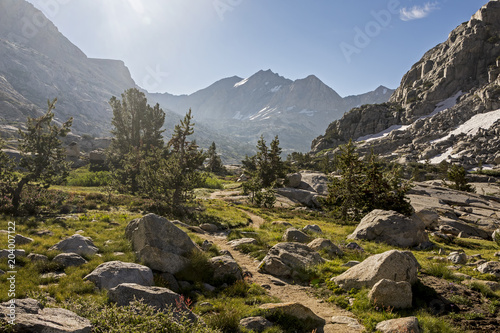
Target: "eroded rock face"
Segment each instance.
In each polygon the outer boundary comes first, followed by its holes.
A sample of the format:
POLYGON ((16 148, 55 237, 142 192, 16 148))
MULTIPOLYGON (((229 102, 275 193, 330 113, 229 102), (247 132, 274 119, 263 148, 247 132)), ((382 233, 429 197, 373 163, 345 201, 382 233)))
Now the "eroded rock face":
POLYGON ((192 251, 201 251, 187 234, 165 218, 153 214, 149 214, 141 218, 131 221, 126 228, 126 237, 132 242, 132 246, 138 257, 138 259, 153 269, 163 272, 174 274, 182 270, 188 263, 188 257, 192 251))
POLYGON ((110 261, 102 264, 95 268, 91 273, 83 278, 93 282, 99 289, 111 289, 122 283, 133 283, 146 286, 150 286, 154 284, 152 270, 148 267, 133 263, 129 263, 118 261, 110 261))
POLYGON ((412 219, 393 211, 386 211, 377 209, 366 215, 361 221, 354 232, 346 238, 351 239, 360 239, 381 242, 391 245, 405 248, 417 246, 422 243, 428 241, 424 223, 418 218, 412 219))
MULTIPOLYGON (((69 310, 58 308, 43 308, 38 301, 31 299, 12 299, 15 303, 15 321, 14 332, 38 333, 42 332, 55 333, 63 332, 82 333, 90 333, 92 328, 91 322, 87 319, 79 316, 69 310)), ((11 302, 0 303, 0 317, 8 321, 11 308, 11 302)))
POLYGON ((76 234, 63 240, 58 243, 50 248, 48 249, 51 250, 60 251, 66 253, 75 253, 81 255, 88 256, 92 256, 98 252, 98 248, 94 244, 91 239, 83 236, 79 234, 76 234))
POLYGON ((259 265, 259 268, 262 272, 277 276, 288 277, 292 275, 296 269, 319 264, 324 262, 324 261, 319 254, 304 244, 286 242, 288 243, 280 243, 272 247, 266 256, 259 265))
POLYGON ((467 169, 480 163, 489 164, 496 164, 497 148, 500 143, 499 123, 466 133, 452 132, 475 116, 500 109, 499 92, 497 88, 500 82, 500 64, 497 60, 500 49, 500 45, 496 39, 500 32, 500 24, 492 20, 500 15, 500 6, 498 1, 488 1, 469 21, 462 24, 451 32, 447 40, 428 51, 403 77, 400 85, 392 95, 388 103, 376 105, 365 105, 347 112, 342 118, 331 123, 325 133, 313 141, 311 148, 313 153, 347 143, 351 139, 358 142, 362 154, 372 151, 378 154, 398 158, 400 162, 414 162, 429 159, 434 163, 433 158, 449 156, 448 160, 459 163, 467 169), (375 135, 379 138, 366 142, 370 137, 375 135))
POLYGON ((342 274, 331 279, 344 290, 350 290, 353 288, 360 289, 364 287, 371 288, 378 282, 383 279, 388 279, 396 282, 405 281, 414 284, 417 280, 417 274, 419 266, 418 262, 411 252, 406 252, 395 250, 391 250, 386 252, 369 257, 362 262, 352 267, 342 274))

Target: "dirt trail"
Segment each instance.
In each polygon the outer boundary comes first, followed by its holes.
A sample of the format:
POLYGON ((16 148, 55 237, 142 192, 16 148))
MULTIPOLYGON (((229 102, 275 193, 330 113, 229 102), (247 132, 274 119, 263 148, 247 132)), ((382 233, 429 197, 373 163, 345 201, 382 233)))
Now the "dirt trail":
MULTIPOLYGON (((363 326, 353 327, 346 324, 333 324, 331 320, 333 316, 339 316, 352 317, 351 313, 334 305, 319 300, 312 295, 312 288, 290 284, 282 280, 269 275, 260 273, 258 269, 259 262, 251 257, 231 248, 227 243, 226 237, 207 234, 199 236, 216 244, 219 249, 230 251, 234 258, 238 263, 243 271, 251 273, 250 281, 259 285, 266 285, 270 295, 279 299, 283 302, 297 302, 309 308, 316 314, 324 319, 327 324, 317 332, 331 333, 336 332, 348 333, 363 332, 363 326), (282 285, 275 285, 276 282, 282 285)), ((264 219, 248 211, 244 211, 252 220, 254 226, 257 227, 264 223, 264 219)))

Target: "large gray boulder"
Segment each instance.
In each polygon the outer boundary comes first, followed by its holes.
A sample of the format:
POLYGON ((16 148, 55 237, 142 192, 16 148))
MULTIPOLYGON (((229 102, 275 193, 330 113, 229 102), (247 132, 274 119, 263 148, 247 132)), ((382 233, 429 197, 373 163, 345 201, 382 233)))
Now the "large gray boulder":
POLYGON ((65 253, 75 253, 84 256, 92 256, 98 252, 98 248, 94 244, 91 239, 83 236, 79 234, 76 234, 63 240, 48 249, 58 251, 65 253))
POLYGON ((420 333, 420 329, 417 317, 403 317, 405 318, 400 318, 383 321, 377 324, 376 330, 385 333, 397 333, 401 332, 410 333, 420 333))
POLYGON ((299 173, 291 173, 293 174, 288 174, 286 178, 287 180, 287 185, 292 188, 297 188, 300 184, 302 179, 302 175, 299 173))
POLYGON ((500 262, 491 261, 482 264, 477 267, 477 269, 480 273, 485 274, 491 274, 497 277, 498 279, 500 276, 500 262))
POLYGON ((80 266, 88 262, 85 259, 79 255, 75 253, 62 253, 53 258, 53 262, 58 264, 65 268, 67 267, 76 266, 80 266))
POLYGON ((412 292, 411 283, 404 281, 396 282, 392 280, 386 279, 382 279, 374 285, 368 295, 371 302, 377 306, 388 307, 399 309, 412 308, 412 292))
POLYGON ((308 323, 310 328, 321 326, 325 325, 325 320, 317 315, 309 308, 299 303, 295 302, 291 302, 287 303, 274 303, 262 304, 259 308, 267 314, 271 315, 275 313, 283 313, 294 318, 298 319, 304 323, 308 323))
POLYGON ((316 207, 320 207, 320 204, 318 200, 318 193, 312 191, 296 188, 278 188, 276 190, 277 194, 281 195, 291 200, 296 203, 300 203, 301 204, 312 208, 316 207))
POLYGON ((330 255, 342 256, 343 255, 343 251, 332 242, 331 240, 322 238, 316 238, 308 244, 306 245, 309 247, 313 250, 318 252, 322 250, 323 251, 330 255))
POLYGON ((279 243, 271 248, 266 256, 262 261, 259 266, 260 271, 276 276, 287 277, 292 276, 294 272, 298 269, 323 263, 324 261, 318 253, 310 248, 306 245, 300 243, 290 242, 279 243))
POLYGON ((320 195, 328 195, 328 184, 329 182, 327 174, 315 172, 310 172, 304 171, 306 172, 301 172, 301 182, 298 188, 309 191, 314 192, 320 195))
POLYGON ((248 330, 250 330, 254 332, 262 332, 268 328, 272 327, 274 323, 272 323, 265 318, 260 316, 256 316, 258 317, 248 317, 240 320, 240 325, 247 329, 248 330))
POLYGON ((131 221, 126 228, 126 237, 130 240, 139 260, 143 262, 152 269, 173 274, 177 273, 187 266, 189 262, 188 257, 192 251, 201 251, 187 234, 165 218, 152 214, 148 214, 141 218, 131 221))
POLYGON ((417 246, 422 243, 428 241, 428 237, 425 231, 425 225, 419 218, 414 215, 414 218, 409 218, 394 211, 377 210, 372 211, 363 218, 353 233, 346 238, 351 239, 360 239, 386 243, 393 246, 404 247, 412 247, 417 246))
POLYGON ((0 319, 7 321, 14 319, 11 315, 14 303, 15 324, 12 332, 27 333, 61 333, 65 332, 78 333, 90 333, 92 328, 91 322, 87 319, 79 316, 69 310, 58 308, 43 308, 38 301, 31 299, 12 299, 11 301, 0 304, 0 319))
POLYGON ((282 236, 283 241, 288 242, 293 242, 306 243, 310 241, 310 237, 308 235, 301 231, 295 228, 288 228, 284 233, 283 238, 282 236))
POLYGON ((150 286, 154 284, 152 270, 148 267, 139 264, 116 261, 110 261, 102 264, 95 268, 91 273, 83 278, 93 282, 99 289, 111 289, 122 283, 133 283, 146 286, 150 286))
POLYGON ((108 296, 110 300, 120 306, 126 306, 135 300, 141 300, 142 302, 155 308, 159 311, 163 311, 171 309, 174 310, 173 314, 179 318, 184 315, 191 321, 197 321, 198 317, 189 309, 183 301, 181 296, 167 288, 146 286, 133 283, 124 283, 112 288, 108 292, 108 296))
POLYGON ((234 259, 228 255, 214 257, 210 259, 210 263, 214 270, 214 279, 217 280, 230 279, 235 280, 239 280, 243 279, 242 270, 234 259))
POLYGON ((369 257, 362 262, 352 267, 337 277, 331 279, 344 290, 361 289, 364 287, 371 288, 382 279, 389 279, 397 282, 404 281, 414 284, 417 280, 417 274, 419 266, 418 262, 411 252, 406 252, 395 250, 391 250, 386 252, 369 257))

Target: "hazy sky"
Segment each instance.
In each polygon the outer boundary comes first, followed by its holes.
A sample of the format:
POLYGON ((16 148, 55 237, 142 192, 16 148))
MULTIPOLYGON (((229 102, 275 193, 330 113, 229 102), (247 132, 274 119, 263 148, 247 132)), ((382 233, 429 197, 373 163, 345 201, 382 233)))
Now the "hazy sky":
POLYGON ((402 76, 428 49, 446 40, 449 32, 461 23, 467 21, 488 0, 440 0, 434 1, 406 0, 178 0, 28 0, 45 13, 64 35, 90 57, 123 60, 138 85, 152 92, 167 92, 175 94, 189 94, 206 87, 220 79, 236 75, 245 78, 262 69, 269 69, 287 78, 294 80, 313 74, 343 96, 367 92, 382 84, 393 89, 398 86, 402 76))

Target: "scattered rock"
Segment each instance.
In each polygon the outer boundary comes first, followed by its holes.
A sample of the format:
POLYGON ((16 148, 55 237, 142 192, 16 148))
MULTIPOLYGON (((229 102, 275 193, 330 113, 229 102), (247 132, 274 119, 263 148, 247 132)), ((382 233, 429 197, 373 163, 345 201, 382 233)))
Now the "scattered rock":
POLYGON ((330 255, 334 255, 341 256, 343 255, 343 251, 334 244, 331 240, 322 238, 317 238, 310 242, 307 246, 311 248, 312 250, 317 251, 319 252, 320 250, 324 251, 330 255))
POLYGON ((133 283, 123 283, 107 291, 110 300, 120 306, 126 306, 136 299, 155 308, 159 311, 168 310, 171 306, 176 310, 172 313, 179 318, 183 316, 194 322, 198 320, 198 318, 186 305, 182 300, 181 295, 178 294, 166 288, 150 286, 145 286, 133 283))
POLYGON ((418 320, 416 317, 407 317, 403 318, 394 319, 383 321, 377 324, 376 329, 377 330, 383 333, 399 333, 403 332, 408 333, 420 333, 420 330, 418 320))
POLYGON ((301 183, 302 177, 301 173, 291 173, 293 174, 288 174, 286 178, 287 180, 287 185, 292 188, 296 188, 299 187, 300 183, 301 183))
POLYGON ((317 225, 308 225, 303 228, 304 233, 305 232, 308 232, 317 233, 321 234, 322 232, 321 228, 317 225))
POLYGON ((93 282, 100 289, 111 289, 122 283, 132 283, 146 286, 150 286, 154 284, 152 270, 148 267, 133 263, 129 263, 118 261, 110 261, 102 264, 96 267, 91 273, 83 278, 93 282))
POLYGON ((217 226, 213 224, 206 223, 199 226, 202 230, 203 230, 210 233, 214 233, 218 231, 218 227, 217 226))
POLYGON ((311 191, 298 188, 291 188, 287 187, 285 188, 279 188, 276 190, 277 194, 281 195, 295 202, 312 208, 321 206, 318 200, 318 193, 311 191))
POLYGON ((88 262, 87 261, 86 259, 75 253, 62 253, 53 258, 53 262, 58 264, 65 268, 67 267, 76 266, 80 266, 88 262))
POLYGON ((468 259, 466 254, 462 252, 452 252, 448 255, 447 259, 453 263, 455 264, 464 265, 467 263, 468 259))
POLYGON ((283 237, 283 241, 288 242, 294 242, 305 243, 310 241, 310 237, 306 234, 294 228, 288 228, 284 233, 283 237))
POLYGON ((241 269, 237 263, 232 257, 225 255, 221 256, 210 258, 210 263, 214 270, 214 280, 224 280, 228 279, 233 280, 239 280, 243 279, 242 273, 241 269))
POLYGON ((446 235, 459 236, 459 233, 460 235, 461 231, 449 225, 442 225, 439 227, 439 231, 444 234, 446 235))
POLYGON ((33 242, 34 240, 31 238, 26 237, 19 234, 16 234, 15 238, 14 238, 16 246, 17 245, 23 245, 28 244, 33 242))
POLYGON ((417 246, 423 242, 428 241, 424 223, 416 217, 411 219, 394 211, 387 211, 377 209, 366 215, 361 221, 354 232, 346 238, 351 239, 360 239, 381 242, 391 245, 401 247, 410 247, 417 246))
POLYGON ((317 327, 325 324, 325 320, 317 315, 310 309, 299 303, 293 302, 288 303, 278 303, 262 304, 259 308, 263 310, 268 314, 280 313, 297 318, 305 323, 307 327, 317 327))
POLYGON ((240 239, 236 239, 228 242, 227 244, 231 246, 233 248, 237 248, 244 245, 257 245, 257 240, 253 238, 242 238, 240 239))
POLYGON ((39 277, 42 279, 50 280, 54 280, 56 281, 68 275, 63 272, 59 273, 55 272, 50 272, 48 273, 43 274, 39 277))
POLYGON ((245 318, 240 320, 240 325, 244 327, 245 329, 250 330, 256 332, 262 332, 268 328, 272 327, 274 323, 272 323, 263 317, 259 316, 257 317, 251 317, 245 318))
POLYGON ((34 253, 30 253, 27 257, 29 259, 33 262, 48 262, 49 260, 47 256, 39 254, 34 253))
POLYGON ((352 242, 348 243, 345 247, 346 249, 355 250, 362 252, 365 252, 363 248, 358 244, 354 242, 352 242))
POLYGON ((49 251, 53 250, 58 251, 65 253, 75 253, 84 256, 92 256, 98 252, 98 248, 94 244, 91 239, 78 234, 76 234, 63 240, 58 243, 50 248, 49 247, 49 251))
POLYGON ((350 269, 338 276, 331 279, 344 290, 350 290, 353 288, 360 289, 364 287, 371 288, 382 279, 389 279, 397 282, 404 281, 414 284, 417 280, 417 273, 419 266, 418 262, 411 252, 406 252, 395 250, 391 250, 386 252, 369 257, 359 264, 350 269))
POLYGON ((201 246, 201 249, 206 252, 207 251, 210 249, 213 244, 213 242, 206 240, 204 240, 201 246))
POLYGON ((478 266, 477 269, 480 273, 486 274, 490 274, 495 275, 495 276, 500 278, 500 262, 498 262, 490 261, 478 266))
POLYGON ((9 315, 11 312, 11 304, 15 304, 15 332, 37 333, 41 332, 54 333, 64 332, 85 333, 90 333, 92 328, 91 322, 87 319, 79 316, 69 310, 58 308, 43 308, 37 300, 29 299, 14 299, 11 301, 0 304, 0 317, 6 320, 10 319, 9 315))
POLYGON ((332 317, 331 322, 334 324, 341 324, 357 330, 363 330, 364 328, 355 318, 344 316, 336 316, 332 317))
POLYGON ((315 265, 325 262, 318 253, 307 246, 299 243, 288 242, 286 243, 279 243, 271 248, 266 256, 259 265, 259 270, 266 273, 276 276, 291 276, 296 269, 315 265))
POLYGON ((0 259, 3 258, 8 258, 10 257, 8 256, 13 254, 16 258, 21 257, 26 257, 26 251, 21 249, 16 249, 12 251, 4 249, 5 250, 0 250, 0 259))
POLYGON ((368 295, 371 302, 376 305, 384 307, 392 307, 398 309, 404 309, 412 307, 412 289, 410 283, 406 282, 407 281, 396 282, 392 280, 382 279, 374 285, 368 295))
POLYGON ((271 223, 273 225, 285 227, 292 227, 292 224, 288 222, 282 221, 275 221, 271 223))
POLYGON ((192 251, 200 251, 199 249, 186 233, 165 218, 153 214, 149 214, 141 218, 131 221, 126 228, 126 237, 132 242, 132 246, 140 261, 144 262, 148 266, 156 270, 173 274, 177 273, 187 266, 189 262, 188 257, 192 251))

